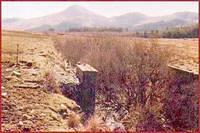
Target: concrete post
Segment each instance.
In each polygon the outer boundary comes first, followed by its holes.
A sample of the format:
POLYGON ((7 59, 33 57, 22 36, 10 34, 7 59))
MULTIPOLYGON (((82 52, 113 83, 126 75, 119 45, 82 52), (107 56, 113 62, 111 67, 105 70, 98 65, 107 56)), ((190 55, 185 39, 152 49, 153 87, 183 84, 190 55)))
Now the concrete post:
POLYGON ((77 67, 77 77, 79 78, 80 84, 78 85, 79 95, 79 99, 78 101, 82 109, 85 113, 89 115, 94 113, 95 109, 95 105, 96 89, 96 81, 97 73, 98 71, 89 65, 87 64, 78 64, 77 67))

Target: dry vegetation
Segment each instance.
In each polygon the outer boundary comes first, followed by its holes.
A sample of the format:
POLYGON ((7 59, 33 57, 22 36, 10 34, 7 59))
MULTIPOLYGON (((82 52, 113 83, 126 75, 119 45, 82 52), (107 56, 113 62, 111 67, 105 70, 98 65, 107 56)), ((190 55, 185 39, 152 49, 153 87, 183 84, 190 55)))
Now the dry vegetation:
POLYGON ((60 90, 58 80, 57 82, 54 75, 55 73, 51 70, 47 70, 47 71, 43 73, 43 88, 47 91, 53 93, 57 93, 61 94, 61 91, 60 90))
POLYGON ((72 112, 72 113, 69 114, 68 125, 70 128, 78 128, 80 126, 81 120, 80 116, 72 112))
MULTIPOLYGON (((164 131, 168 130, 173 131, 181 131, 196 130, 198 126, 198 108, 197 91, 198 86, 197 84, 198 80, 193 80, 192 76, 188 80, 194 84, 185 87, 184 78, 179 78, 175 72, 170 70, 167 66, 170 60, 176 57, 176 56, 180 58, 183 55, 189 55, 188 50, 185 54, 177 52, 173 45, 160 45, 167 42, 154 39, 137 39, 113 36, 106 37, 108 36, 102 36, 86 38, 88 37, 67 36, 62 39, 57 39, 55 45, 59 52, 74 65, 78 62, 88 63, 96 68, 99 72, 97 83, 97 100, 99 104, 108 103, 107 107, 116 104, 119 108, 124 107, 129 113, 120 120, 123 122, 127 130, 136 131, 164 131), (174 100, 178 98, 180 100, 174 100), (182 104, 186 102, 187 104, 182 104), (192 109, 192 111, 188 110, 192 109)), ((198 58, 196 60, 196 52, 191 56, 195 56, 194 63, 198 58)))
POLYGON ((147 39, 126 37, 119 35, 106 33, 106 36, 100 33, 93 35, 85 35, 82 33, 71 33, 67 35, 57 36, 50 36, 21 32, 9 32, 3 31, 2 60, 2 72, 3 82, 2 86, 3 126, 4 131, 18 130, 21 131, 27 129, 33 131, 114 131, 120 131, 120 125, 116 126, 116 122, 123 124, 127 131, 196 131, 198 126, 198 79, 192 76, 178 74, 167 67, 170 60, 176 58, 179 64, 183 64, 178 60, 183 59, 192 64, 190 69, 198 70, 198 44, 197 39, 192 40, 174 39, 147 39), (109 115, 103 113, 97 108, 94 116, 87 120, 82 120, 81 116, 76 109, 79 107, 75 102, 61 95, 58 80, 65 79, 71 82, 71 80, 75 83, 73 76, 76 75, 71 71, 74 69, 70 64, 74 65, 79 62, 88 63, 98 70, 96 104, 97 107, 105 107, 102 109, 113 108, 111 114, 117 112, 123 108, 128 113, 119 117, 115 118, 114 122, 109 120, 109 115), (20 84, 27 85, 26 81, 33 81, 33 85, 37 84, 37 88, 22 88, 14 87, 20 84), (20 65, 16 68, 16 44, 19 44, 19 57, 20 65), (59 57, 59 51, 68 62, 59 57), (52 46, 55 41, 55 48, 52 46), (103 118, 98 115, 102 114, 103 118), (62 76, 58 75, 60 72, 62 76))
MULTIPOLYGON (((17 132, 28 131, 34 132, 49 131, 64 131, 68 130, 75 131, 68 128, 67 120, 70 112, 78 114, 79 106, 72 100, 59 94, 55 94, 53 93, 60 90, 57 83, 58 82, 55 71, 59 69, 59 73, 62 70, 58 63, 61 59, 59 57, 53 45, 53 42, 50 37, 45 35, 35 34, 27 32, 13 32, 3 31, 2 36, 2 92, 1 96, 2 96, 1 132, 9 132, 13 131, 17 132), (16 65, 17 49, 17 44, 19 44, 19 65, 16 65), (57 69, 54 70, 55 63, 57 69)), ((65 72, 68 74, 70 81, 72 76, 72 75, 63 70, 65 72)))

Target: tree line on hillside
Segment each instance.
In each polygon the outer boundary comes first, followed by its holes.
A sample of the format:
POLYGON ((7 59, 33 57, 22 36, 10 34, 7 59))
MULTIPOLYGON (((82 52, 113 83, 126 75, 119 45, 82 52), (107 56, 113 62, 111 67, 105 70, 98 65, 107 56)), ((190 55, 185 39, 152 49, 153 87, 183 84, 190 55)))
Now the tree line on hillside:
MULTIPOLYGON (((196 25, 180 27, 170 28, 166 28, 166 30, 161 30, 155 29, 157 30, 141 31, 131 32, 130 29, 126 28, 116 27, 84 27, 74 28, 70 28, 64 32, 130 32, 131 34, 131 36, 139 37, 150 38, 198 38, 198 26, 196 23, 196 25)), ((55 32, 55 29, 51 28, 47 31, 50 32, 55 32)))
POLYGON ((81 28, 68 28, 70 29, 66 31, 73 32, 120 32, 124 31, 124 29, 119 27, 85 27, 81 28))
POLYGON ((175 28, 168 30, 165 32, 163 32, 162 37, 165 38, 198 38, 198 25, 194 25, 196 26, 191 26, 185 27, 175 28))
POLYGON ((152 38, 198 38, 198 25, 194 25, 192 26, 179 27, 173 28, 167 28, 166 30, 162 31, 158 30, 154 30, 141 32, 135 32, 135 36, 139 37, 152 38))

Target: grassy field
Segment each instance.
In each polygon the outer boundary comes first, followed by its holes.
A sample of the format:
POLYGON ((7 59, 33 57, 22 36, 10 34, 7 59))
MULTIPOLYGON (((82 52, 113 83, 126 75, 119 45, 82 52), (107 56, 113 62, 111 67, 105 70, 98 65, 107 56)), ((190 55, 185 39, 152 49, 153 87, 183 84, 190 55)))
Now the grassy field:
MULTIPOLYGON (((32 60, 33 56, 32 58, 31 53, 29 56, 30 51, 34 51, 34 49, 39 49, 38 51, 46 50, 49 43, 49 49, 51 49, 51 40, 48 36, 44 35, 41 35, 24 32, 19 32, 3 31, 2 36, 2 62, 7 62, 7 61, 11 62, 16 63, 17 49, 17 44, 19 47, 19 58, 23 60, 23 59, 27 58, 26 59, 32 60), (43 45, 44 41, 47 45, 43 45)), ((36 56, 38 55, 33 55, 36 56)))
MULTIPOLYGON (((15 31, 3 31, 3 43, 2 48, 3 56, 6 54, 16 54, 17 48, 17 44, 19 44, 19 52, 22 52, 27 49, 31 49, 32 45, 38 45, 30 43, 33 42, 40 40, 41 41, 46 41, 48 42, 50 38, 48 35, 43 34, 39 34, 27 32, 15 31)), ((186 59, 191 60, 196 63, 198 63, 198 39, 157 39, 160 45, 164 47, 173 47, 173 48, 175 51, 174 56, 177 56, 183 59, 186 59)), ((76 40, 76 37, 85 39, 86 38, 94 38, 111 37, 112 39, 113 35, 112 34, 107 36, 106 36, 102 33, 101 35, 100 33, 95 35, 90 33, 70 33, 69 35, 69 33, 65 35, 58 35, 55 37, 63 39, 62 38, 64 37, 71 38, 75 38, 76 40)), ((126 37, 129 35, 120 36, 113 33, 114 35, 118 37, 118 36, 122 39, 127 41, 127 40, 131 41, 138 40, 149 40, 147 39, 142 38, 126 37)), ((3 57, 3 61, 4 61, 4 57, 3 57)))
MULTIPOLYGON (((118 33, 66 33, 65 35, 61 36, 60 35, 58 40, 61 41, 66 40, 62 38, 66 38, 70 41, 77 43, 84 43, 89 43, 93 41, 94 45, 96 42, 94 41, 104 40, 107 38, 111 39, 110 40, 111 46, 112 44, 112 42, 111 41, 116 39, 121 41, 121 43, 126 43, 123 45, 134 43, 134 41, 145 41, 147 42, 151 40, 156 40, 160 46, 167 50, 170 49, 172 53, 173 52, 170 58, 171 58, 171 64, 182 70, 189 70, 194 73, 198 74, 198 40, 197 38, 191 39, 169 39, 159 38, 155 39, 147 38, 139 38, 131 37, 131 34, 126 33, 122 34, 118 33)), ((75 47, 77 47, 80 45, 76 44, 78 45, 73 44, 76 46, 73 48, 74 47, 70 47, 73 49, 77 49, 75 47)), ((72 51, 74 50, 71 50, 72 54, 76 54, 77 53, 72 51)), ((79 56, 81 56, 80 53, 79 56)))

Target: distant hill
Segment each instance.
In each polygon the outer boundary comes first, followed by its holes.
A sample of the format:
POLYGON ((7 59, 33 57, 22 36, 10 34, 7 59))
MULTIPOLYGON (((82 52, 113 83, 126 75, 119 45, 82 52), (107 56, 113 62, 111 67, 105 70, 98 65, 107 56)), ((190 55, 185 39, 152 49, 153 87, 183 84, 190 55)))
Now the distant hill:
POLYGON ((135 29, 135 30, 139 31, 148 30, 146 31, 158 29, 159 30, 163 30, 170 27, 177 27, 187 25, 188 23, 183 20, 179 19, 173 19, 175 20, 163 21, 163 20, 161 21, 149 23, 140 25, 134 27, 135 29))
POLYGON ((149 19, 149 17, 141 13, 133 12, 132 13, 128 13, 120 16, 118 16, 111 18, 111 22, 112 21, 114 26, 122 27, 126 28, 130 28, 138 24, 140 24, 140 23, 145 21, 149 19))
POLYGON ((16 18, 6 18, 8 19, 3 19, 2 24, 3 26, 12 24, 20 21, 24 19, 16 18))
POLYGON ((178 27, 185 26, 189 26, 198 23, 198 15, 197 13, 189 12, 177 12, 179 13, 170 14, 172 15, 167 15, 159 17, 154 17, 150 18, 142 23, 135 26, 133 29, 138 31, 151 30, 162 30, 168 28, 178 27))
POLYGON ((66 9, 62 12, 56 13, 42 17, 29 19, 20 19, 14 18, 8 19, 4 19, 2 24, 3 28, 3 29, 18 30, 41 31, 46 31, 49 29, 55 29, 55 31, 65 31, 71 28, 94 27, 115 27, 128 28, 130 32, 131 31, 140 31, 149 30, 162 29, 167 28, 165 27, 171 28, 179 26, 186 26, 192 24, 198 23, 198 15, 197 13, 189 12, 180 12, 169 15, 162 16, 158 17, 153 17, 147 16, 141 13, 135 12, 133 12, 122 15, 109 18, 97 14, 83 7, 79 6, 71 6, 66 9))

